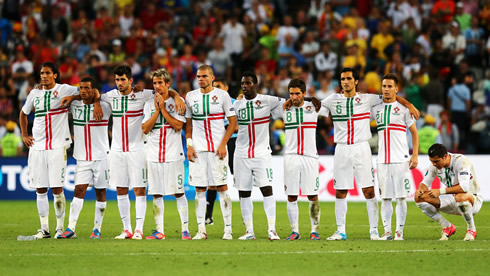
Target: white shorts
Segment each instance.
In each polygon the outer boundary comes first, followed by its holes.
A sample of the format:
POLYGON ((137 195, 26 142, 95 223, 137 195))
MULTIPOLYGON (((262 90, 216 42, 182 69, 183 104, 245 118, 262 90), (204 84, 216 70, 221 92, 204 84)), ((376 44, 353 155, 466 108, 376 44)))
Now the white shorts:
POLYGON ((194 162, 189 162, 189 185, 197 187, 218 186, 226 185, 229 171, 228 166, 228 154, 224 159, 220 159, 215 152, 196 152, 197 156, 194 160, 194 162))
POLYGON ((393 163, 389 164, 379 163, 377 165, 377 175, 381 197, 384 199, 401 198, 406 198, 410 196, 410 189, 411 187, 409 179, 410 175, 409 164, 407 161, 402 163, 393 163))
POLYGON ((28 164, 30 184, 30 188, 58 188, 64 186, 67 161, 66 151, 65 147, 48 150, 30 150, 28 157, 28 164))
POLYGON ((96 189, 105 189, 109 187, 109 182, 110 176, 109 165, 107 159, 102 160, 98 160, 90 161, 78 160, 75 169, 75 185, 79 185, 88 184, 96 189))
POLYGON ((170 195, 181 194, 185 192, 184 185, 185 171, 184 160, 179 160, 179 161, 160 163, 162 162, 153 162, 149 161, 147 162, 148 172, 148 195, 170 195))
POLYGON ((358 186, 362 188, 373 187, 374 185, 374 177, 371 151, 368 142, 361 142, 361 143, 349 145, 345 144, 337 144, 335 149, 334 160, 334 188, 337 190, 348 190, 354 188, 354 175, 358 186))
MULTIPOLYGON (((445 213, 450 214, 457 215, 461 215, 457 203, 453 194, 445 194, 439 196, 441 203, 439 210, 445 213)), ((482 201, 479 197, 475 196, 474 195, 473 214, 473 215, 477 214, 480 210, 482 206, 483 202, 482 201)))
POLYGON ((146 157, 144 151, 134 152, 129 152, 111 151, 109 155, 110 169, 110 185, 114 187, 133 188, 146 188, 147 184, 147 178, 146 157))
POLYGON ((271 156, 269 155, 253 158, 242 158, 235 155, 234 158, 234 176, 235 182, 234 186, 240 191, 252 191, 253 186, 258 187, 272 186, 273 174, 271 160, 271 156))
POLYGON ((317 158, 305 156, 288 154, 284 156, 284 173, 285 191, 287 195, 296 196, 300 195, 300 188, 301 190, 301 194, 306 195, 318 195, 319 187, 319 163, 317 158))

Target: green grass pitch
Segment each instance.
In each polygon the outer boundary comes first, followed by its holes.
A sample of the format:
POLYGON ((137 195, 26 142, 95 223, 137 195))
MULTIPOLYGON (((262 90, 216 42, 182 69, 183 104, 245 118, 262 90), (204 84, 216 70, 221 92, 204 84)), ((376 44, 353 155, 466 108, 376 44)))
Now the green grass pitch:
MULTIPOLYGON (((40 227, 35 201, 0 201, 0 275, 100 275, 104 274, 119 275, 154 274, 177 275, 202 275, 212 273, 216 275, 295 275, 346 274, 391 275, 395 274, 470 275, 487 275, 490 268, 490 214, 485 205, 475 219, 478 232, 477 240, 473 242, 462 242, 466 229, 466 224, 461 216, 446 216, 459 229, 449 242, 438 241, 441 229, 438 224, 430 221, 412 202, 408 202, 408 215, 405 230, 405 241, 370 241, 365 203, 349 203, 347 218, 347 241, 328 241, 324 239, 335 231, 334 203, 321 202, 321 224, 320 231, 321 241, 309 241, 310 226, 307 202, 300 202, 300 230, 303 239, 297 241, 267 241, 267 224, 262 203, 254 203, 255 241, 237 241, 244 231, 238 202, 233 204, 233 225, 234 241, 222 241, 223 227, 219 203, 216 203, 214 216, 215 224, 207 227, 208 241, 179 241, 180 223, 175 201, 165 202, 165 232, 167 239, 163 241, 153 240, 114 240, 113 237, 120 233, 122 227, 116 201, 109 201, 102 228, 102 240, 90 240, 89 236, 93 227, 94 201, 86 201, 76 229, 78 238, 73 240, 60 240, 50 239, 35 241, 16 241, 17 235, 32 235, 40 227)), ((290 232, 285 202, 277 202, 277 228, 279 236, 284 239, 290 232)), ((154 225, 152 210, 152 201, 149 199, 144 234, 149 235, 154 225)), ((189 201, 190 234, 195 235, 197 229, 193 201, 189 201)), ((50 226, 53 234, 55 225, 54 209, 50 201, 50 226)), ((134 227, 134 203, 132 202, 132 222, 134 227)), ((68 219, 69 202, 67 202, 66 227, 68 219)))

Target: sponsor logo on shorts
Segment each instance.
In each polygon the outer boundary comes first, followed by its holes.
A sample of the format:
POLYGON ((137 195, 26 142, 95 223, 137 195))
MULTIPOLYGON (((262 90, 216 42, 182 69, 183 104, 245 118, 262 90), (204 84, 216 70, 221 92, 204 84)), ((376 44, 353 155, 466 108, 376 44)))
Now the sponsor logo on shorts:
POLYGON ((459 175, 469 175, 469 173, 465 171, 461 172, 460 171, 459 175))

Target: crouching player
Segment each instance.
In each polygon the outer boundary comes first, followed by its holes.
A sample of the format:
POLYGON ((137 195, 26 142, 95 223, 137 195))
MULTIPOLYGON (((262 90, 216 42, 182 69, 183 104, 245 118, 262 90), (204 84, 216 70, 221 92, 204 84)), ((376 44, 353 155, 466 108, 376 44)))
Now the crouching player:
POLYGON ((155 95, 154 99, 149 100, 145 103, 144 110, 144 118, 142 122, 142 132, 149 135, 146 149, 149 189, 148 193, 153 196, 153 209, 156 227, 151 236, 147 236, 146 239, 165 239, 164 228, 164 206, 163 195, 173 195, 176 197, 178 210, 181 220, 182 229, 181 240, 190 240, 191 238, 188 228, 188 203, 185 195, 184 184, 185 171, 184 164, 184 155, 182 143, 181 132, 185 118, 177 113, 174 99, 169 96, 169 87, 171 83, 171 76, 165 69, 160 69, 155 71, 151 74, 155 95))
POLYGON ((111 114, 111 109, 108 103, 101 102, 103 116, 101 120, 95 120, 93 115, 94 111, 94 102, 96 97, 96 93, 94 88, 95 82, 93 78, 88 77, 82 79, 80 85, 80 93, 81 101, 76 100, 71 103, 70 110, 73 116, 74 134, 74 157, 77 161, 75 172, 75 184, 74 197, 71 203, 68 228, 63 233, 60 238, 64 239, 77 237, 75 231, 78 218, 83 206, 85 193, 89 185, 95 187, 96 197, 96 205, 93 231, 90 238, 98 240, 101 236, 101 227, 106 206, 106 189, 109 184, 109 167, 107 159, 109 150, 108 129, 108 121, 111 114))
POLYGON ((435 144, 430 147, 428 152, 429 158, 432 164, 429 168, 415 195, 415 200, 417 205, 424 213, 443 227, 441 240, 448 240, 456 231, 456 227, 441 215, 440 211, 450 214, 459 215, 463 216, 467 224, 467 230, 464 240, 469 241, 474 240, 477 234, 473 216, 478 213, 481 208, 483 202, 473 165, 464 155, 448 153, 444 145, 440 144, 435 144), (447 188, 435 189, 431 189, 431 185, 436 176, 447 188))
MULTIPOLYGON (((283 112, 283 118, 285 122, 286 132, 286 142, 284 168, 285 173, 284 177, 286 193, 288 195, 287 210, 292 232, 285 240, 296 240, 300 238, 298 223, 299 212, 298 208, 297 199, 301 188, 302 193, 308 196, 309 202, 309 210, 311 225, 310 240, 320 240, 318 230, 320 219, 320 207, 318 199, 319 181, 319 169, 318 156, 316 144, 316 133, 317 121, 319 114, 312 102, 305 102, 304 98, 306 90, 306 85, 301 79, 292 79, 288 86, 289 93, 292 106, 283 112)), ((328 116, 328 112, 322 107, 320 111, 322 116, 328 116)))

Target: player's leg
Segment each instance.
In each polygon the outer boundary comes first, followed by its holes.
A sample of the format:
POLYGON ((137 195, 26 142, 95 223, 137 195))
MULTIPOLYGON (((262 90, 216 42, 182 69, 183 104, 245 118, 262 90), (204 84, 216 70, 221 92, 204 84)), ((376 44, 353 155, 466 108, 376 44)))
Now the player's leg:
POLYGON ((228 181, 229 168, 228 163, 228 156, 222 159, 214 153, 208 153, 211 174, 210 176, 213 180, 211 185, 216 185, 220 200, 220 205, 224 222, 224 231, 223 240, 232 240, 232 203, 229 194, 227 185, 228 181))
POLYGON ((238 238, 240 240, 251 240, 256 239, 254 232, 253 219, 253 203, 251 198, 252 184, 253 179, 252 176, 251 160, 234 156, 235 180, 234 186, 239 192, 239 196, 242 219, 246 229, 246 233, 238 238))
POLYGON ((476 237, 476 227, 474 222, 473 213, 473 206, 475 203, 474 196, 468 193, 462 194, 455 194, 455 198, 458 210, 465 220, 467 224, 467 231, 464 240, 474 240, 476 237))
POLYGON ((393 207, 392 203, 392 199, 394 196, 394 186, 390 171, 390 164, 377 163, 377 175, 379 186, 380 194, 382 199, 381 206, 381 216, 384 229, 384 234, 380 238, 380 240, 393 240, 392 227, 391 228, 392 221, 393 207))
POLYGON ((30 183, 31 188, 36 188, 36 198, 38 214, 40 219, 41 228, 39 229, 37 234, 33 235, 38 239, 47 238, 51 238, 49 226, 49 206, 48 193, 49 182, 47 168, 47 163, 45 157, 46 154, 45 151, 39 151, 29 150, 28 164, 30 183))
POLYGON ((320 240, 320 238, 318 232, 321 214, 320 204, 317 195, 308 195, 309 203, 309 211, 311 226, 310 239, 313 240, 320 240))
POLYGON ((123 232, 119 235, 114 238, 116 239, 131 239, 133 235, 130 210, 131 205, 128 194, 129 188, 129 183, 128 168, 126 160, 126 156, 121 152, 114 152, 116 151, 110 153, 110 181, 112 184, 112 186, 116 186, 117 198, 117 202, 121 220, 123 225, 123 232))
MULTIPOLYGON (((442 233, 441 240, 448 240, 456 231, 456 227, 447 220, 439 211, 441 207, 441 202, 443 201, 447 202, 443 205, 446 207, 451 205, 451 197, 454 201, 454 197, 451 195, 442 195, 437 198, 434 198, 429 195, 427 190, 421 196, 415 195, 415 200, 416 204, 422 211, 422 212, 433 220, 439 223, 443 227, 442 233)), ((455 206, 455 200, 454 203, 455 206)))
POLYGON ((163 195, 159 194, 154 194, 153 197, 153 212, 156 228, 156 230, 153 230, 152 235, 146 237, 146 239, 153 239, 160 240, 165 239, 164 228, 164 204, 163 195))
POLYGON ((255 186, 259 187, 263 197, 264 211, 265 211, 268 223, 268 236, 269 240, 279 240, 276 229, 276 203, 275 198, 273 194, 272 184, 273 178, 273 171, 271 167, 272 162, 271 160, 271 156, 264 156, 266 157, 254 158, 252 160, 252 177, 254 185, 255 186))
POLYGON ((407 204, 406 199, 410 194, 410 189, 411 187, 409 179, 410 175, 410 171, 408 162, 402 163, 392 164, 392 169, 394 170, 392 173, 395 191, 396 205, 396 223, 395 240, 403 240, 404 238, 403 232, 406 220, 407 214, 407 204))
POLYGON ((146 237, 146 239, 165 239, 164 230, 164 203, 163 196, 165 193, 165 189, 164 184, 170 181, 167 171, 166 163, 155 162, 147 161, 148 177, 148 194, 153 196, 153 214, 156 227, 156 230, 153 230, 152 235, 146 237))
POLYGON ((59 238, 65 239, 72 238, 76 238, 76 225, 81 211, 83 207, 84 199, 85 194, 89 184, 79 184, 75 186, 74 196, 70 205, 69 223, 67 228, 59 238))
POLYGON ((94 219, 94 227, 90 239, 97 239, 101 238, 101 228, 105 211, 107 206, 106 197, 106 190, 109 186, 109 174, 110 176, 109 168, 108 159, 101 160, 95 161, 94 176, 94 185, 96 196, 95 210, 94 219))
POLYGON ((211 225, 213 225, 213 213, 214 205, 216 198, 217 194, 217 190, 215 186, 209 186, 206 195, 206 210, 205 223, 211 225))
POLYGON ((292 232, 285 240, 295 240, 300 238, 299 229, 299 212, 297 200, 299 194, 300 184, 301 167, 297 163, 297 156, 293 155, 284 155, 284 179, 285 191, 288 197, 287 206, 287 211, 290 224, 292 232))
POLYGON ((220 207, 221 209, 224 222, 224 232, 223 239, 226 240, 231 240, 232 238, 232 203, 228 190, 227 185, 222 185, 217 187, 217 190, 219 194, 220 200, 220 207))
POLYGON ((206 192, 208 184, 208 175, 209 171, 208 160, 208 152, 196 152, 197 157, 194 162, 189 162, 189 183, 191 186, 195 186, 196 190, 195 205, 195 209, 196 217, 198 228, 198 232, 193 239, 207 239, 206 228, 205 223, 206 201, 206 192))
POLYGON ((327 240, 346 240, 346 227, 347 201, 347 194, 348 190, 354 188, 353 181, 353 169, 351 157, 351 153, 352 151, 348 145, 337 144, 334 156, 334 187, 336 191, 335 207, 335 211, 337 230, 333 235, 327 238, 327 240))
POLYGON ((148 173, 146 162, 146 155, 142 152, 127 152, 128 163, 129 181, 133 189, 135 196, 136 222, 135 231, 132 239, 138 239, 138 240, 143 238, 143 230, 147 207, 146 192, 148 173))
POLYGON ((264 208, 266 215, 268 223, 268 239, 271 240, 278 240, 280 239, 277 233, 276 228, 276 204, 275 199, 273 195, 273 191, 272 186, 263 186, 265 187, 260 187, 260 190, 263 196, 264 202, 264 208))
POLYGON ((320 210, 320 206, 318 198, 319 189, 320 185, 319 180, 319 164, 318 159, 304 156, 296 156, 299 160, 299 164, 302 172, 300 174, 301 178, 300 185, 302 192, 308 196, 309 204, 309 212, 311 225, 310 240, 320 240, 318 232, 321 214, 320 210))
POLYGON ((54 199, 54 206, 57 222, 55 238, 58 238, 63 232, 65 215, 66 201, 63 190, 64 183, 65 179, 66 165, 66 150, 64 147, 47 151, 49 184, 52 191, 54 199))
POLYGON ((286 240, 295 240, 300 239, 299 228, 299 212, 297 200, 298 196, 292 195, 288 195, 287 207, 287 211, 290 224, 292 232, 291 233, 287 238, 286 236, 286 240))
POLYGON ((181 239, 184 240, 190 240, 191 238, 189 231, 188 224, 188 204, 187 199, 185 193, 178 193, 180 194, 175 194, 177 205, 177 207, 181 221, 181 230, 182 228, 181 239))

